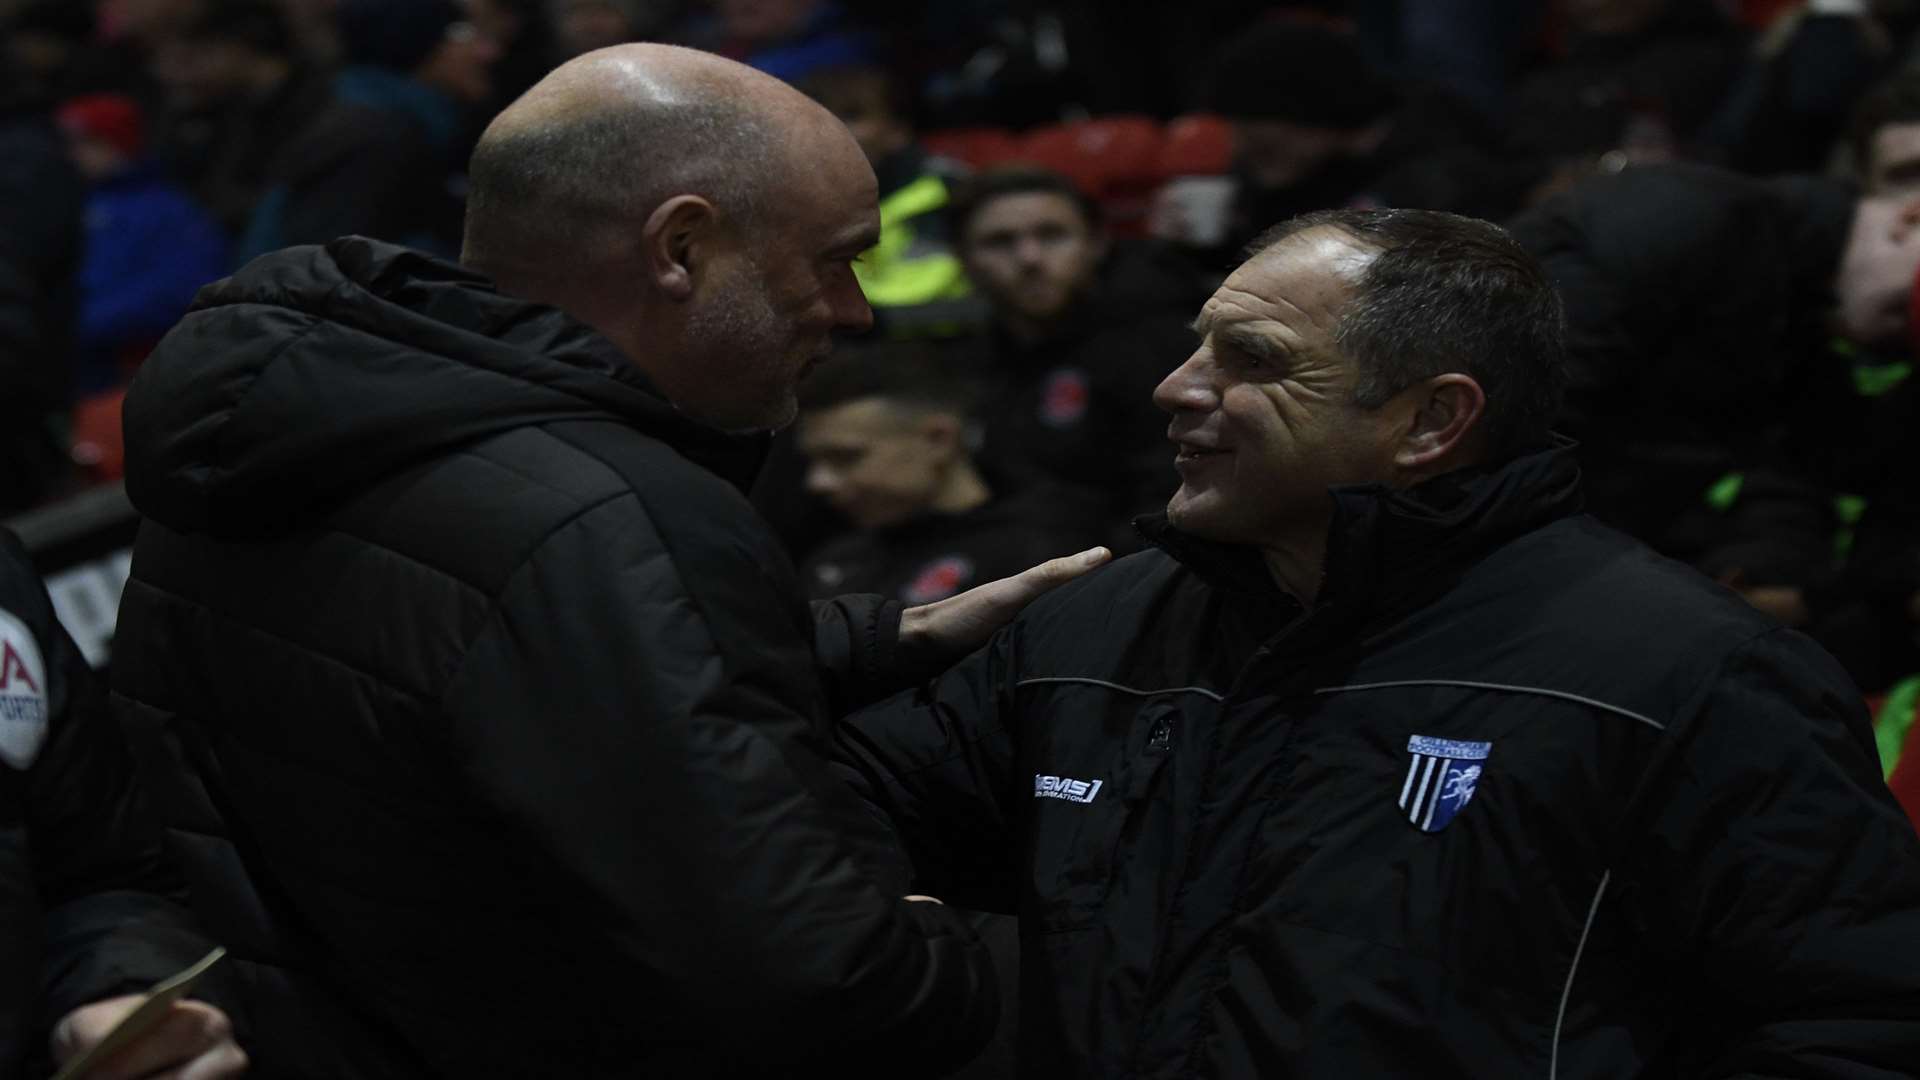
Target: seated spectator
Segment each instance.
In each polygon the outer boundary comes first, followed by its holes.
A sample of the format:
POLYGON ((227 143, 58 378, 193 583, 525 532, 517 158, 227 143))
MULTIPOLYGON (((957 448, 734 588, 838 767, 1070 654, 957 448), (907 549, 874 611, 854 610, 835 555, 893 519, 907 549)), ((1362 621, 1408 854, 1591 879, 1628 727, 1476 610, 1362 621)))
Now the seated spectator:
POLYGON ((983 416, 986 460, 1016 476, 1037 475, 1084 493, 1087 513, 1122 542, 1132 516, 1161 507, 1174 477, 1161 443, 1166 421, 1150 400, 1153 387, 1191 348, 1190 312, 1201 289, 1196 273, 1152 249, 1110 245, 1096 205, 1061 175, 1037 169, 1016 168, 982 173, 957 194, 954 215, 963 264, 991 311, 992 330, 973 346, 976 370, 989 383, 983 416))
POLYGON ((462 204, 453 178, 464 169, 460 148, 468 144, 468 108, 484 102, 493 91, 489 71, 497 52, 453 0, 343 0, 337 15, 347 65, 332 84, 334 100, 283 149, 269 171, 272 185, 253 216, 241 245, 244 258, 293 244, 322 243, 342 235, 363 234, 443 254, 459 249, 462 204))
POLYGON ((154 74, 165 94, 166 111, 154 141, 156 153, 166 167, 212 214, 229 235, 240 236, 269 184, 269 170, 287 144, 305 128, 331 100, 325 81, 303 58, 281 5, 273 0, 207 0, 198 14, 160 44, 153 61, 154 74))
POLYGON ((1906 71, 1886 81, 1861 100, 1854 113, 1848 133, 1847 146, 1849 161, 1863 186, 1873 192, 1920 191, 1920 71, 1906 71))
POLYGON ((1235 263, 1245 243, 1278 221, 1315 209, 1380 206, 1415 207, 1502 217, 1513 210, 1533 177, 1532 169, 1503 163, 1482 148, 1493 140, 1469 105, 1435 89, 1406 94, 1369 62, 1355 35, 1323 24, 1271 20, 1238 37, 1219 57, 1211 90, 1211 109, 1233 120, 1236 140, 1235 191, 1226 244, 1219 254, 1223 265, 1235 263))
POLYGON ((855 273, 875 314, 877 331, 895 337, 954 333, 978 328, 985 318, 984 306, 975 296, 953 247, 948 215, 951 183, 964 172, 959 164, 931 156, 917 141, 911 119, 911 108, 897 80, 877 65, 826 69, 806 78, 799 87, 842 119, 861 146, 879 179, 882 232, 880 243, 855 265, 855 273))
MULTIPOLYGON (((1920 196, 1858 194, 1841 183, 1805 176, 1758 180, 1699 166, 1641 167, 1587 181, 1516 220, 1513 234, 1542 261, 1566 300, 1571 379, 1561 430, 1581 440, 1589 511, 1658 549, 1737 587, 1782 620, 1809 630, 1869 686, 1883 677, 1870 657, 1822 630, 1856 599, 1905 608, 1906 595, 1865 596, 1835 580, 1835 495, 1848 494, 1895 507, 1916 449, 1911 390, 1868 377, 1855 363, 1877 350, 1905 350, 1912 282, 1920 263, 1920 196)), ((1883 512, 1871 532, 1898 536, 1903 514, 1883 512)))
POLYGON ((76 167, 87 183, 84 256, 81 274, 74 374, 75 391, 82 396, 106 390, 123 381, 187 309, 199 288, 225 275, 228 269, 228 239, 205 211, 163 175, 145 151, 142 115, 134 100, 118 95, 94 95, 67 102, 57 114, 76 167))
POLYGON ((968 387, 949 368, 928 355, 891 346, 866 350, 825 367, 801 386, 798 443, 809 464, 805 484, 849 520, 856 530, 828 543, 803 565, 802 582, 817 600, 847 593, 877 593, 911 606, 945 599, 975 585, 1006 577, 1053 557, 1083 549, 1101 539, 1063 503, 1039 487, 1016 493, 993 481, 974 458, 968 444, 972 411, 968 387))

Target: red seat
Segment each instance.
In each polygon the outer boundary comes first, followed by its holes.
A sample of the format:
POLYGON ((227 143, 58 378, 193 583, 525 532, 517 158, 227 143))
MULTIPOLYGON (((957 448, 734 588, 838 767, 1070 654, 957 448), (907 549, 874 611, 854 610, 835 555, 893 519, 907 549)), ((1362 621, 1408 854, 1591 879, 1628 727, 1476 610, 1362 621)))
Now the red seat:
POLYGON ((1031 131, 1022 142, 1022 158, 1061 173, 1102 204, 1115 231, 1125 236, 1143 233, 1148 199, 1161 180, 1159 162, 1163 138, 1159 125, 1150 118, 1138 116, 1113 116, 1047 126, 1031 131))
POLYGON ((1162 177, 1223 175, 1229 172, 1232 163, 1234 138, 1231 124, 1223 118, 1214 115, 1194 114, 1176 118, 1167 125, 1158 159, 1158 171, 1162 177))
POLYGON ((956 128, 925 133, 920 136, 920 142, 930 153, 961 162, 975 169, 986 169, 1020 158, 1021 150, 1019 140, 1007 130, 996 128, 956 128))

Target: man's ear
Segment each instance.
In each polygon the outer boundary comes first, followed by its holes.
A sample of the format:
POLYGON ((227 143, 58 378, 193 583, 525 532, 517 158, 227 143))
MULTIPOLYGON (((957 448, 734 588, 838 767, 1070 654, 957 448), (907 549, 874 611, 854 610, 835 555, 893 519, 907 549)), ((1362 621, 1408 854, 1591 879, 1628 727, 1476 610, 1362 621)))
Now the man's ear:
POLYGON ((686 301, 692 297, 695 273, 703 266, 714 237, 716 222, 715 210, 711 203, 698 195, 680 195, 666 200, 649 216, 642 229, 642 259, 645 273, 663 294, 676 301, 686 301))
POLYGON ((1470 443, 1477 434, 1486 403, 1484 391, 1472 377, 1462 373, 1448 373, 1418 383, 1404 392, 1413 396, 1411 413, 1394 456, 1395 465, 1407 471, 1428 471, 1470 443))

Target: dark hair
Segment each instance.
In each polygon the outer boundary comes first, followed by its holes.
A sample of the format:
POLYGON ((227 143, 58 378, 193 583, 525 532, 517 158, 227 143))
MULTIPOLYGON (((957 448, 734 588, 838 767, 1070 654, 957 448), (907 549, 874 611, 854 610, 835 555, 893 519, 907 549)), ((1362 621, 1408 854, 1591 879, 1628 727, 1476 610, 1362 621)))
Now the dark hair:
POLYGON ((981 172, 956 185, 951 197, 949 214, 955 235, 963 244, 972 219, 989 203, 1003 197, 1026 194, 1053 194, 1067 199, 1077 208, 1090 231, 1096 231, 1103 225, 1099 205, 1067 177, 1057 172, 1031 165, 1010 165, 981 172))
POLYGON ((906 407, 953 413, 970 418, 978 400, 978 388, 962 369, 930 346, 907 343, 886 343, 842 347, 841 354, 825 364, 799 385, 798 398, 802 413, 826 410, 863 399, 875 398, 906 407))
POLYGON ((1357 368, 1354 402, 1364 408, 1377 408, 1419 380, 1454 371, 1470 375, 1485 391, 1486 407, 1481 426, 1496 459, 1545 441, 1561 405, 1567 376, 1562 301, 1539 263, 1502 229, 1489 222, 1433 210, 1326 210, 1299 216, 1266 231, 1249 249, 1249 260, 1306 229, 1334 228, 1378 253, 1367 264, 1338 320, 1334 341, 1357 368))
POLYGON ((1868 175, 1876 137, 1880 130, 1890 125, 1920 123, 1920 71, 1904 71, 1881 83, 1860 100, 1854 109, 1848 129, 1847 142, 1856 171, 1864 182, 1868 175))
POLYGON ((203 7, 178 30, 183 40, 233 42, 262 54, 285 58, 293 58, 296 50, 292 30, 280 3, 269 0, 207 0, 203 7))

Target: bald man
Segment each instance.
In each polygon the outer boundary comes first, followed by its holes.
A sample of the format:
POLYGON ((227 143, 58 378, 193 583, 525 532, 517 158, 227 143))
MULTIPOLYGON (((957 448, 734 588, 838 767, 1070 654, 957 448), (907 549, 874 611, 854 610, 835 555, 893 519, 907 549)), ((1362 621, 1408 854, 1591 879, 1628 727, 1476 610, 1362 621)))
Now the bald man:
POLYGON ((474 156, 463 266, 358 237, 268 255, 209 291, 148 362, 126 404, 130 494, 145 517, 115 645, 117 702, 195 879, 200 903, 255 991, 249 1051, 271 1076, 716 1076, 810 1067, 934 1075, 961 1062, 988 1038, 997 1013, 993 970, 979 943, 944 906, 908 897, 819 755, 828 718, 972 647, 1026 598, 1097 560, 1058 561, 948 605, 903 612, 867 597, 806 609, 786 558, 743 498, 768 431, 794 418, 796 382, 871 316, 849 265, 876 237, 875 180, 852 137, 825 111, 776 81, 706 54, 639 45, 592 53, 561 68, 494 121, 474 156))

